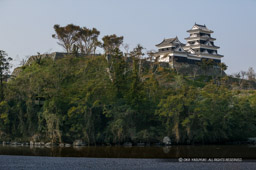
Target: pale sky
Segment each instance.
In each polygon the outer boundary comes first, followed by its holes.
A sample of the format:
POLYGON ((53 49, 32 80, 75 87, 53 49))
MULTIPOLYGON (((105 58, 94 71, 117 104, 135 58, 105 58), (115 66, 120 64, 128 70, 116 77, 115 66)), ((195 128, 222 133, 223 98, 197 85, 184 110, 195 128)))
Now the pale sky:
POLYGON ((59 24, 62 26, 72 23, 76 25, 83 26, 90 28, 96 27, 101 33, 100 38, 105 35, 116 34, 119 36, 124 36, 124 43, 130 44, 130 49, 134 48, 138 42, 148 50, 156 49, 155 44, 159 43, 165 38, 171 38, 177 36, 181 42, 186 43, 184 39, 190 35, 187 32, 195 23, 204 24, 210 29, 214 31, 212 37, 216 38, 215 44, 221 48, 217 51, 225 57, 221 60, 228 65, 228 74, 246 70, 252 66, 256 72, 256 0, 153 0, 0 0, 0 49, 6 51, 10 57, 14 59, 13 63, 14 67, 18 66, 21 60, 27 56, 34 55, 38 52, 42 53, 46 53, 64 50, 56 44, 56 40, 50 36, 54 33, 53 24, 59 24))

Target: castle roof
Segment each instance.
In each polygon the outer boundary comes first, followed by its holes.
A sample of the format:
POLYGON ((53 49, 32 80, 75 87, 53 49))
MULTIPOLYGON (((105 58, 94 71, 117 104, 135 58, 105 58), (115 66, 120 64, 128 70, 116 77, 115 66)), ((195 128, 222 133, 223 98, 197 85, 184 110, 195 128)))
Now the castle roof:
POLYGON ((213 31, 209 29, 204 25, 196 24, 195 22, 195 25, 189 30, 187 32, 201 31, 212 33, 213 33, 213 31))
POLYGON ((176 37, 174 38, 165 39, 160 43, 155 46, 157 47, 161 47, 173 45, 174 41, 179 39, 176 37))

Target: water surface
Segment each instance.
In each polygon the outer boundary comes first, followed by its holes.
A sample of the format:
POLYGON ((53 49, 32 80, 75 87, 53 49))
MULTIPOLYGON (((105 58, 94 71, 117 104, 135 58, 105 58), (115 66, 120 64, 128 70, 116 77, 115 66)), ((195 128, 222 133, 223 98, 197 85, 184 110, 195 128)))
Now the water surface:
POLYGON ((104 158, 165 158, 174 159, 182 157, 183 158, 235 158, 252 159, 256 159, 256 145, 191 145, 178 145, 163 147, 148 146, 144 147, 138 147, 108 146, 97 146, 75 147, 70 147, 66 148, 56 147, 49 148, 43 147, 17 146, 9 146, 0 146, 0 155, 12 155, 35 156, 40 156, 63 157, 81 157, 104 158))

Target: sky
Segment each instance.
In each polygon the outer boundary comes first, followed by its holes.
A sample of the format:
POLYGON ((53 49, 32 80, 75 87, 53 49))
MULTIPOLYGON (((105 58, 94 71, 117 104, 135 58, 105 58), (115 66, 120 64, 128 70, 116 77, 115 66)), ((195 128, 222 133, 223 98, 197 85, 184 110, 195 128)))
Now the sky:
POLYGON ((222 61, 228 65, 227 73, 232 74, 253 67, 256 72, 256 0, 153 0, 0 0, 0 50, 6 51, 9 56, 13 58, 13 68, 17 67, 22 60, 29 56, 37 54, 37 52, 44 53, 49 53, 57 51, 64 51, 51 36, 54 32, 53 26, 57 24, 64 26, 71 23, 77 25, 91 28, 95 27, 101 32, 100 39, 105 35, 116 34, 119 36, 124 36, 124 43, 129 45, 131 50, 139 43, 148 50, 157 50, 155 45, 159 43, 165 38, 171 38, 177 36, 182 43, 187 42, 183 39, 189 36, 187 32, 195 23, 204 24, 210 29, 214 31, 212 37, 216 38, 215 45, 220 46, 218 53, 224 55, 222 61))

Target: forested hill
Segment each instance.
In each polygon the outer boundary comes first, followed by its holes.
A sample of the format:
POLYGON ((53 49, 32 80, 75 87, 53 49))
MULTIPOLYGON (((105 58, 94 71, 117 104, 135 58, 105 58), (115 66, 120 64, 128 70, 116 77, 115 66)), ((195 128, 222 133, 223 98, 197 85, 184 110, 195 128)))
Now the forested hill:
POLYGON ((131 62, 126 62, 125 58, 121 52, 117 51, 108 61, 104 56, 96 56, 78 57, 70 55, 58 60, 47 58, 22 67, 20 73, 6 84, 4 100, 0 104, 0 140, 21 141, 28 141, 33 140, 58 143, 65 142, 70 143, 77 139, 81 139, 88 144, 99 144, 106 143, 121 144, 125 142, 143 142, 148 143, 161 142, 164 136, 169 136, 174 143, 217 143, 231 141, 244 140, 250 137, 256 136, 256 90, 244 90, 240 88, 240 82, 231 82, 230 77, 208 77, 204 76, 192 77, 177 74, 174 70, 162 67, 157 63, 153 63, 143 66, 144 61, 135 57, 131 57, 131 62))

